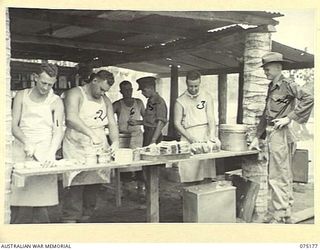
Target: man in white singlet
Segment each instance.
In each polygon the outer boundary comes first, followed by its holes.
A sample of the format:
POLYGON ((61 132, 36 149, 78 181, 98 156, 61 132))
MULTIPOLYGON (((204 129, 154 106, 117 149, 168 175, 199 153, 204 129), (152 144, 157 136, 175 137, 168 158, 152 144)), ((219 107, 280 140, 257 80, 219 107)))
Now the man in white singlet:
MULTIPOLYGON (((187 90, 177 98, 174 110, 174 123, 176 128, 181 135, 181 140, 191 143, 211 141, 216 142, 220 148, 220 142, 216 135, 216 126, 214 117, 213 102, 212 96, 207 92, 200 88, 201 80, 201 74, 197 71, 192 71, 187 74, 186 78, 187 90)), ((183 162, 179 163, 179 171, 181 182, 195 182, 200 181, 206 178, 214 178, 216 175, 215 160, 202 160, 200 161, 194 161, 186 163, 183 162)))
POLYGON ((133 90, 131 82, 127 81, 122 81, 119 86, 120 86, 120 93, 122 94, 123 98, 114 102, 113 104, 113 108, 118 118, 119 133, 128 133, 131 135, 130 142, 130 148, 142 147, 143 137, 142 128, 141 130, 141 125, 136 125, 134 126, 129 124, 128 121, 135 119, 140 120, 144 116, 145 108, 143 102, 139 99, 132 97, 132 90, 133 90))
MULTIPOLYGON (((36 85, 32 88, 19 91, 14 99, 12 114, 12 132, 15 139, 13 143, 13 162, 36 161, 42 162, 42 167, 51 167, 55 159, 55 154, 61 143, 63 136, 63 118, 64 114, 63 105, 61 98, 53 93, 52 88, 57 79, 58 69, 56 65, 45 63, 41 64, 39 72, 35 76, 36 85)), ((58 204, 58 188, 57 175, 42 175, 40 176, 32 176, 27 178, 24 187, 16 187, 12 185, 10 205, 11 205, 11 224, 40 223, 50 223, 47 206, 53 206, 58 204)))
MULTIPOLYGON (((122 93, 123 98, 114 102, 113 105, 113 109, 117 116, 118 120, 118 127, 120 133, 129 134, 130 136, 129 148, 135 149, 143 146, 143 134, 141 125, 130 125, 129 121, 133 119, 138 120, 142 119, 144 115, 145 109, 143 102, 139 99, 132 97, 133 88, 132 87, 132 83, 128 81, 123 81, 119 84, 120 90, 121 95, 122 93)), ((121 177, 125 182, 132 181, 133 173, 136 172, 137 186, 138 189, 142 187, 143 179, 142 171, 142 167, 129 167, 131 168, 121 169, 121 177)))
MULTIPOLYGON (((109 150, 113 152, 118 148, 119 144, 118 140, 119 136, 117 125, 115 120, 111 101, 105 94, 110 88, 114 82, 113 74, 105 70, 102 70, 96 73, 92 73, 86 85, 74 88, 68 91, 64 100, 66 112, 66 125, 67 127, 65 137, 63 141, 63 156, 67 159, 76 159, 80 161, 85 161, 86 153, 98 147, 103 150, 109 150), (109 147, 104 128, 108 124, 109 132, 109 136, 112 143, 109 147)), ((95 207, 95 201, 99 186, 94 184, 110 182, 110 172, 100 171, 91 171, 87 172, 82 172, 76 175, 72 180, 71 186, 65 189, 63 200, 63 222, 67 222, 72 223, 81 221, 85 218, 91 216, 95 207), (86 197, 90 197, 94 202, 91 202, 90 207, 84 207, 86 197)), ((65 174, 65 180, 71 177, 65 174)))

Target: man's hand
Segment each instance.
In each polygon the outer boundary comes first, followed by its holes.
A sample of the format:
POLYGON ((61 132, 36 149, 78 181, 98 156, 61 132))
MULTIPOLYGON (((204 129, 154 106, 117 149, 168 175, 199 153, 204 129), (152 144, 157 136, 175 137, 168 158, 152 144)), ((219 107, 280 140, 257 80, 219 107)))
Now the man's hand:
POLYGON ((220 142, 219 138, 215 137, 216 138, 209 139, 216 144, 219 150, 220 148, 221 150, 221 140, 220 142))
POLYGON ((99 145, 103 143, 102 139, 99 137, 93 132, 92 132, 90 136, 90 137, 92 141, 93 145, 99 145))
POLYGON ((116 141, 112 143, 109 149, 108 149, 112 156, 119 147, 119 141, 116 141))
POLYGON ((259 139, 256 137, 255 137, 249 146, 249 150, 251 150, 255 149, 259 151, 261 151, 260 147, 259 146, 259 139))
POLYGON ((187 137, 189 144, 190 142, 190 144, 199 142, 199 140, 192 136, 191 135, 188 139, 187 137))
POLYGON ((43 155, 37 153, 37 151, 35 151, 34 156, 34 157, 37 161, 41 162, 42 166, 42 167, 47 168, 53 167, 55 163, 55 153, 51 152, 49 152, 45 155, 41 154, 43 155))
POLYGON ((272 128, 276 129, 280 129, 285 126, 289 124, 291 122, 290 118, 286 117, 282 118, 278 118, 271 121, 274 122, 274 127, 272 128))
POLYGON ((29 158, 33 157, 33 156, 35 152, 35 145, 32 143, 27 142, 27 143, 24 144, 24 151, 27 157, 31 157, 29 158))
POLYGON ((128 119, 128 123, 130 126, 134 126, 141 125, 141 121, 139 120, 134 119, 130 119, 129 121, 128 119))

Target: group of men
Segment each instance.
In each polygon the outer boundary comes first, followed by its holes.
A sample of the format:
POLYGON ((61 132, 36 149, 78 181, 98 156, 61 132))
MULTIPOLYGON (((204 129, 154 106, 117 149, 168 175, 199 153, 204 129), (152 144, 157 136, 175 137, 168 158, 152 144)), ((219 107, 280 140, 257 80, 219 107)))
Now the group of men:
MULTIPOLYGON (((67 91, 63 100, 52 92, 52 87, 57 79, 58 70, 55 65, 43 63, 35 76, 36 83, 35 87, 18 92, 14 100, 12 130, 15 137, 14 146, 14 157, 15 161, 35 160, 43 162, 43 166, 50 167, 55 159, 55 154, 62 143, 63 158, 83 160, 89 151, 98 147, 113 153, 119 146, 119 132, 130 134, 130 147, 134 148, 159 143, 162 139, 162 131, 167 122, 167 106, 164 100, 156 91, 156 77, 143 77, 137 80, 139 88, 147 99, 146 108, 141 100, 132 97, 132 82, 122 81, 119 86, 123 98, 113 103, 105 94, 114 83, 113 74, 105 70, 84 75, 80 85, 67 91), (104 132, 107 124, 109 132, 109 142, 104 132), (64 113, 66 130, 64 134, 64 113), (113 113, 117 115, 117 122, 113 113)), ((308 119, 313 105, 312 97, 298 88, 294 83, 281 75, 282 60, 275 58, 276 52, 263 58, 263 66, 268 79, 273 81, 269 88, 266 108, 258 129, 257 138, 252 143, 249 148, 259 148, 258 140, 266 131, 270 150, 269 177, 273 203, 272 212, 272 221, 279 221, 289 217, 292 204, 290 178, 290 154, 287 125, 293 120, 304 122, 308 119), (295 107, 294 100, 299 99, 299 104, 295 107)), ((187 73, 186 82, 187 90, 177 98, 174 109, 174 124, 182 139, 190 143, 211 141, 220 146, 215 123, 212 95, 201 88, 201 75, 197 70, 187 73)), ((47 206, 58 205, 58 196, 57 177, 53 175, 29 177, 24 188, 12 187, 11 210, 11 223, 49 223, 47 206)), ((85 217, 90 217, 95 209, 99 183, 110 183, 110 171, 90 171, 78 173, 63 191, 62 208, 64 222, 79 222, 85 217)), ((187 183, 199 182, 205 178, 214 178, 216 174, 214 160, 196 161, 187 164, 179 163, 180 182, 187 183)), ((139 180, 143 182, 141 167, 138 171, 139 180)), ((66 173, 64 181, 70 177, 66 173)))

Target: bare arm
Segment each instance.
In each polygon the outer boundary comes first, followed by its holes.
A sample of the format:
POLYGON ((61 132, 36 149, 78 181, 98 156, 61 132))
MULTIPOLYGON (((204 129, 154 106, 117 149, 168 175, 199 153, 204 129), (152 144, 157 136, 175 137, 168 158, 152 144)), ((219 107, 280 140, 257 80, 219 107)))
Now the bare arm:
POLYGON ((21 117, 22 109, 23 91, 18 91, 13 101, 12 118, 12 135, 24 144, 26 144, 27 140, 26 136, 24 134, 20 128, 19 125, 21 117))
POLYGON ((164 126, 165 126, 165 122, 164 122, 160 120, 158 120, 156 127, 156 128, 152 137, 151 142, 152 143, 156 143, 156 142, 160 135, 164 126))
POLYGON ((145 112, 145 108, 143 102, 139 99, 137 99, 137 102, 140 108, 140 113, 141 117, 144 117, 145 112))
POLYGON ((35 145, 27 140, 27 139, 23 132, 19 126, 19 125, 21 118, 23 99, 23 91, 19 91, 16 95, 13 102, 12 119, 12 133, 14 137, 24 144, 24 150, 26 154, 28 157, 32 157, 34 154, 35 149, 35 145))
POLYGON ((75 88, 68 91, 64 100, 64 104, 66 115, 66 123, 67 127, 71 128, 90 137, 94 144, 98 144, 102 143, 101 139, 97 137, 97 135, 87 126, 84 123, 80 118, 79 116, 81 96, 80 90, 77 88, 75 88))
POLYGON ((107 114, 107 116, 109 124, 109 134, 112 144, 112 150, 114 150, 119 147, 119 134, 118 127, 115 120, 114 116, 114 112, 112 104, 110 100, 107 96, 104 95, 103 98, 106 104, 107 114))
POLYGON ((189 142, 190 143, 196 142, 197 140, 182 126, 181 121, 182 123, 183 113, 183 107, 177 102, 176 101, 174 108, 174 123, 175 127, 181 135, 185 137, 189 142))
POLYGON ((217 140, 216 125, 214 114, 214 106, 213 99, 209 94, 209 97, 207 103, 207 115, 209 130, 209 139, 214 141, 217 140))
POLYGON ((53 129, 53 136, 51 142, 50 148, 50 152, 55 155, 56 152, 60 146, 64 135, 63 126, 62 127, 64 115, 64 108, 62 100, 60 98, 54 103, 53 110, 53 122, 54 120, 53 129))
POLYGON ((119 101, 115 101, 112 105, 113 109, 113 111, 117 116, 118 119, 120 115, 120 102, 119 101))

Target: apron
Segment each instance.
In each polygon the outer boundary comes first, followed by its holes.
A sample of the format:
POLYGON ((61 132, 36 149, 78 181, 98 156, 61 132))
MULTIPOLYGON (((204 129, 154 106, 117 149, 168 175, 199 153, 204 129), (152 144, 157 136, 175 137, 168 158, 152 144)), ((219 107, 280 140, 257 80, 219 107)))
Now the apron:
MULTIPOLYGON (((178 163, 179 171, 181 182, 190 182, 203 180, 205 178, 215 178, 216 176, 215 159, 210 159, 208 160, 200 160, 202 161, 197 160, 185 162, 178 163)), ((209 139, 208 130, 208 125, 203 125, 199 126, 196 126, 185 129, 196 138, 200 141, 206 141, 209 139)), ((181 141, 187 141, 187 139, 183 136, 181 136, 181 141)))
MULTIPOLYGON (((207 107, 208 102, 212 102, 213 100, 209 93, 205 92, 204 90, 200 90, 199 94, 195 96, 190 95, 187 90, 176 100, 183 108, 183 118, 181 123, 188 132, 194 137, 198 140, 203 142, 208 141, 209 137, 209 132, 207 116, 207 107)), ((216 177, 215 159, 210 159, 208 160, 195 161, 185 162, 178 163, 181 182, 190 182, 202 180, 205 178, 212 178, 216 177)), ((181 141, 188 141, 185 137, 181 136, 181 141)))
MULTIPOLYGON (((83 102, 80 108, 79 116, 86 126, 90 127, 103 141, 103 149, 106 150, 109 146, 104 128, 108 124, 107 113, 107 107, 102 97, 100 98, 99 103, 89 100, 88 99, 82 87, 79 87, 83 96, 83 102)), ((66 159, 76 159, 80 162, 85 162, 86 158, 86 152, 91 149, 92 149, 93 145, 89 137, 71 128, 67 128, 63 142, 63 157, 66 159)), ((110 169, 102 169, 104 170, 92 171, 74 171, 63 174, 63 183, 64 187, 76 185, 85 185, 103 183, 110 183, 110 169)))
MULTIPOLYGON (((26 89, 23 94, 22 109, 20 123, 20 127, 24 134, 28 139, 28 140, 36 145, 36 152, 41 158, 45 156, 49 150, 52 138, 52 133, 53 121, 51 109, 51 104, 59 98, 51 91, 44 102, 40 103, 36 103, 31 100, 29 96, 32 90, 33 89, 26 89)), ((16 187, 12 184, 11 202, 11 206, 30 206, 34 207, 41 206, 52 206, 58 204, 58 190, 57 175, 45 175, 41 176, 33 176, 26 178, 25 185, 24 187, 16 187)), ((13 158, 14 162, 21 162, 26 160, 23 144, 19 140, 15 139, 13 143, 13 158)))
MULTIPOLYGON (((133 149, 142 147, 143 141, 143 134, 140 125, 136 126, 132 126, 128 125, 128 120, 131 119, 140 120, 141 118, 140 109, 136 100, 135 98, 132 107, 129 107, 125 104, 123 100, 120 100, 120 105, 121 111, 118 120, 118 124, 120 133, 129 133, 130 135, 130 139, 129 148, 133 149)), ((141 171, 143 167, 140 166, 136 167, 131 167, 120 169, 119 168, 119 172, 126 172, 141 171)))

